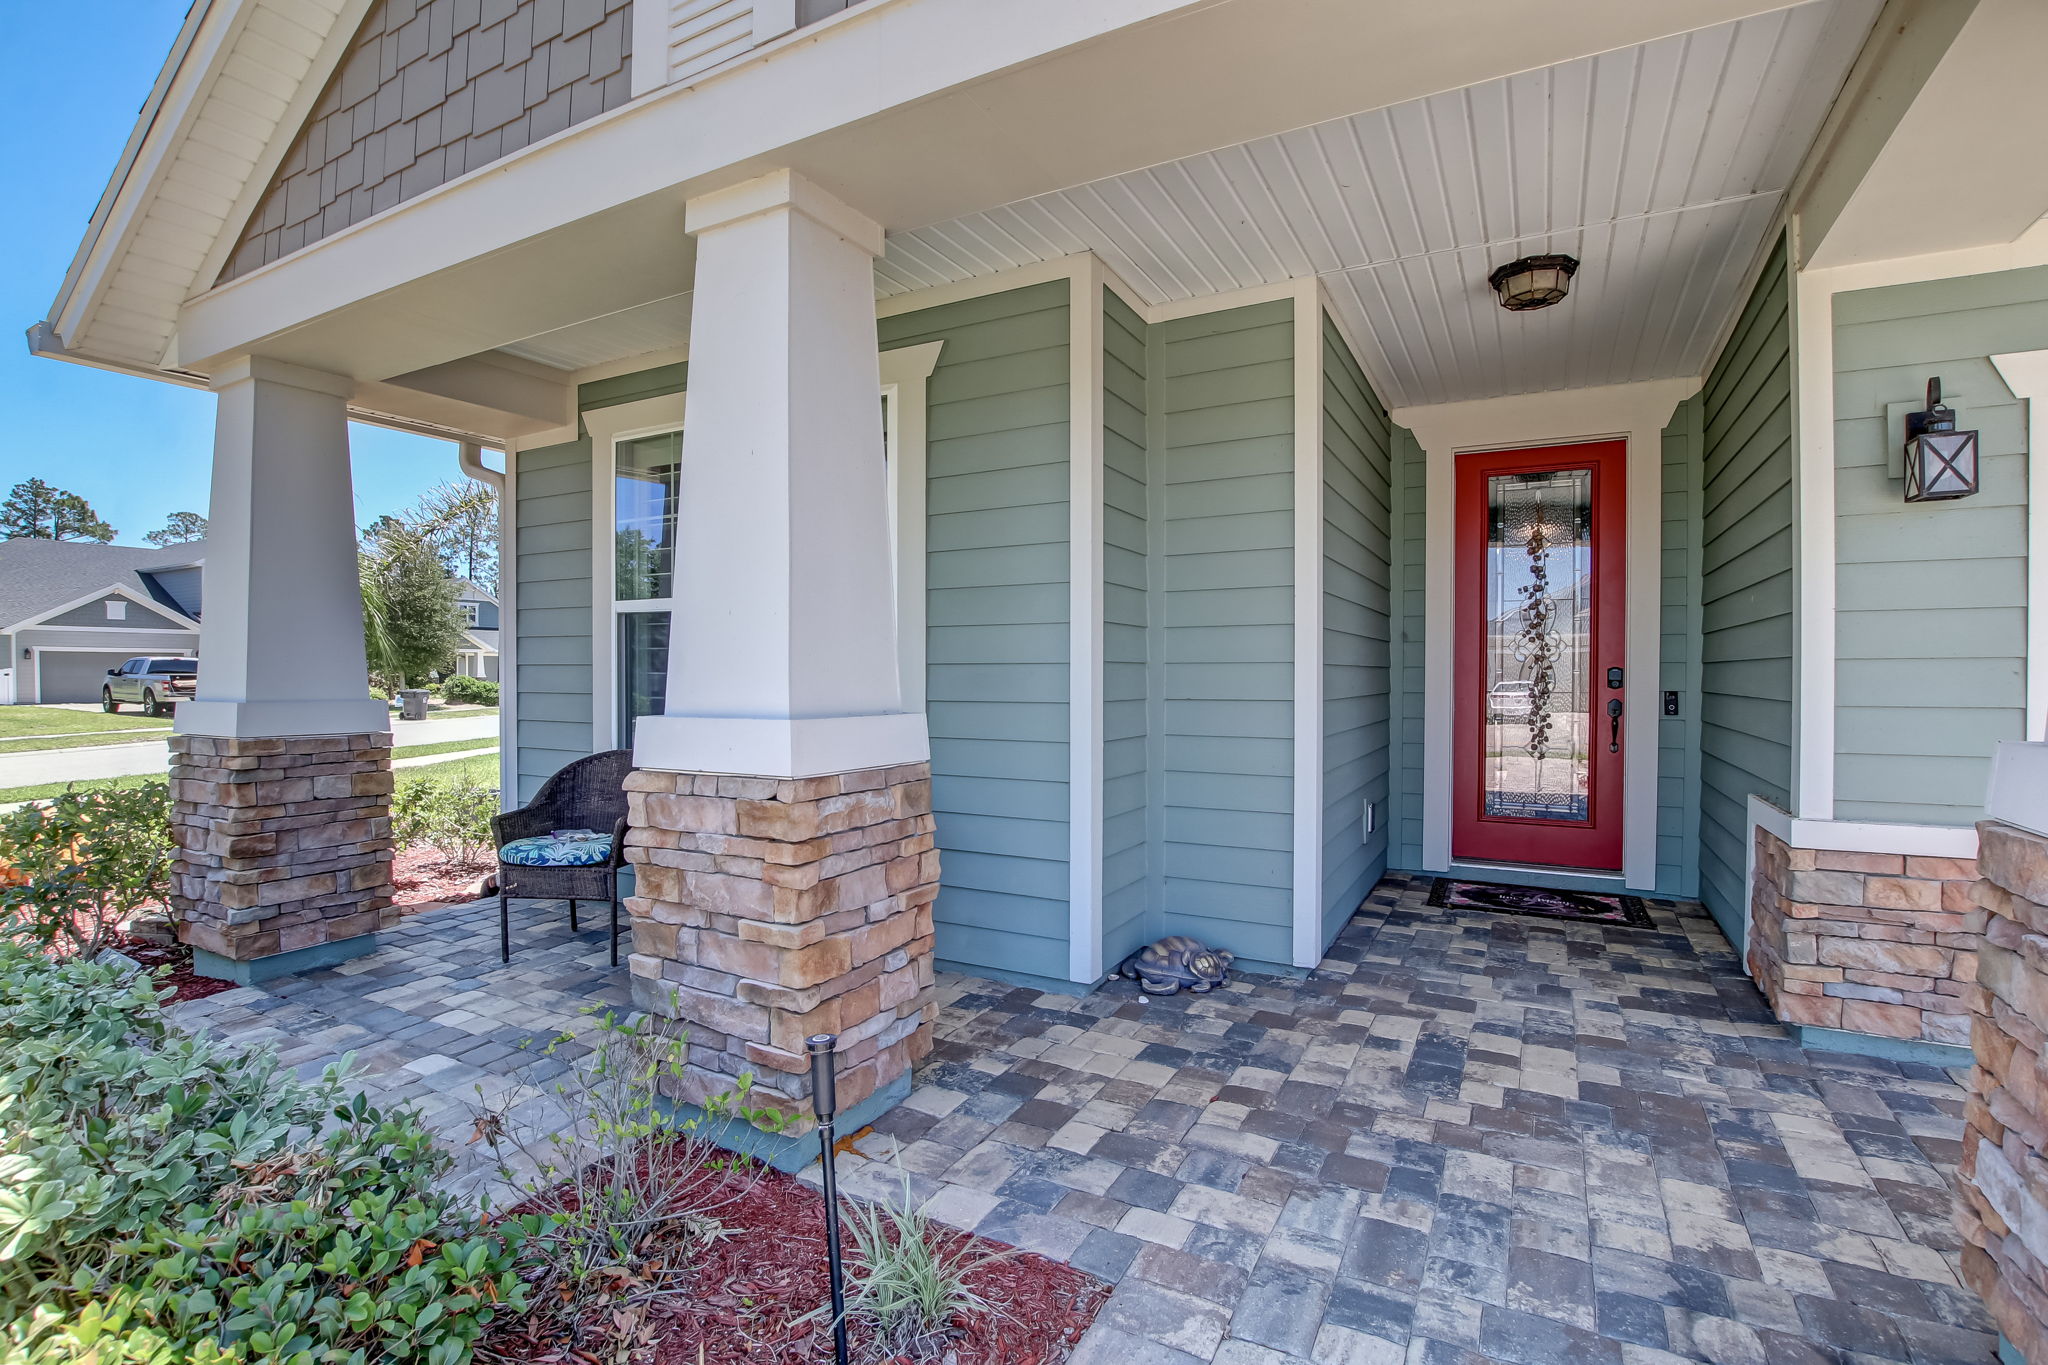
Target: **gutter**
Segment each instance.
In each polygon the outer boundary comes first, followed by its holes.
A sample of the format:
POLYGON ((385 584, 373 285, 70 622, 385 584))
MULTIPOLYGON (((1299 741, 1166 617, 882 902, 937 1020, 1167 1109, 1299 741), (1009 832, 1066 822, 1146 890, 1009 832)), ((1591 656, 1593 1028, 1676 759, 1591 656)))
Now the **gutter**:
POLYGON ((177 384, 186 387, 204 389, 211 385, 207 377, 193 372, 108 360, 70 351, 52 323, 45 319, 30 326, 25 333, 28 352, 33 356, 63 361, 110 372, 177 384))
POLYGON ((461 441, 458 447, 458 464, 462 473, 471 479, 487 485, 502 495, 505 487, 504 473, 482 464, 483 446, 473 441, 461 441))

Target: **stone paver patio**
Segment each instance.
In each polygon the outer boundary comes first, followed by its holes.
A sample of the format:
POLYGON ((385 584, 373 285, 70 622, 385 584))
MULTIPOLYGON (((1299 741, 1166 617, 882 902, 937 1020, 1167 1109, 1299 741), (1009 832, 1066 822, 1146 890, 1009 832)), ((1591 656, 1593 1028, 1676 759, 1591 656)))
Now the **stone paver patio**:
MULTIPOLYGON (((915 1197, 943 1220, 1067 1260, 1117 1283, 1117 1292, 1075 1357, 1082 1365, 1312 1360, 1329 1365, 1705 1361, 1766 1365, 1988 1362, 1996 1356, 1988 1317, 1958 1282, 1949 1190, 1961 1129, 1962 1091, 1939 1069, 1802 1050, 1768 1016, 1719 931, 1691 904, 1650 901, 1654 932, 1443 910, 1424 905, 1428 881, 1393 877, 1377 888, 1317 970, 1303 979, 1242 976, 1224 993, 1142 1001, 1128 982, 1080 998, 943 975, 938 1043, 910 1100, 879 1122, 841 1169, 852 1192, 915 1197)), ((177 1007, 178 1018, 241 1042, 270 1038, 307 1069, 352 1050, 379 1098, 416 1100, 462 1154, 461 1180, 485 1186, 491 1162, 470 1137, 478 1086, 545 1124, 553 1085, 584 1048, 573 1042, 542 1058, 528 1042, 590 1027, 586 1007, 625 1004, 624 974, 607 969, 600 914, 572 936, 558 907, 520 906, 511 966, 497 963, 494 903, 410 918, 377 954, 329 971, 177 1007)))

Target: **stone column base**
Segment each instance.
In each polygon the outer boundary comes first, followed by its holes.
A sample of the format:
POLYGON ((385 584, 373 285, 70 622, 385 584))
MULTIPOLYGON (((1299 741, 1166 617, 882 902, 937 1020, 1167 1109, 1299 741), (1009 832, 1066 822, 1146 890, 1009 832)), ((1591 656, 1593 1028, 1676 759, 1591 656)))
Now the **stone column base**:
POLYGON ((1972 918, 1983 934, 1978 987, 1972 994, 1974 1067, 1970 1069, 1957 1194, 1957 1223, 1964 1240, 1962 1271, 1965 1283, 1983 1299, 2002 1334, 2025 1361, 2048 1360, 2048 1083, 2048 873, 2048 837, 1996 821, 1979 823, 1981 880, 1975 891, 1981 907, 1972 918))
POLYGON ((663 1081, 670 1099, 693 1106, 730 1090, 742 1073, 754 1076, 753 1104, 789 1116, 783 1143, 748 1141, 749 1148, 780 1165, 808 1158, 796 1140, 811 1131, 806 1037, 837 1033, 838 1096, 842 1113, 864 1111, 907 1091, 910 1067, 931 1050, 933 909, 938 880, 928 763, 820 777, 789 779, 640 770, 629 776, 628 858, 635 870, 637 895, 627 900, 633 927, 632 984, 636 1004, 689 1029, 685 1074, 663 1081))
POLYGON ((1809 1039, 1821 1045, 1854 1043, 1835 1034, 1861 1035, 1869 1039, 1961 1049, 1970 1043, 1969 994, 1976 977, 1976 936, 1966 925, 1977 871, 1973 860, 1794 848, 1758 829, 1748 967, 1781 1021, 1805 1030, 1827 1030, 1830 1037, 1809 1039))
POLYGON ((172 894, 180 939, 194 948, 197 970, 245 982, 338 962, 375 947, 375 931, 397 919, 391 908, 390 733, 280 738, 222 738, 178 734, 170 739, 173 838, 177 848, 172 894))

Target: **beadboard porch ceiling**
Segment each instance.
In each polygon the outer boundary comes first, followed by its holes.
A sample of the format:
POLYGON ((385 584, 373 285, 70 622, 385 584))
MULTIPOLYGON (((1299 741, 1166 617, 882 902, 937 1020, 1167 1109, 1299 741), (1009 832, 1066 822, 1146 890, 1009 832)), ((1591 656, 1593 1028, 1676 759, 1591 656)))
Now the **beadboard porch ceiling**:
MULTIPOLYGON (((876 289, 886 297, 1092 250, 1149 303, 1164 304, 1317 274, 1385 403, 1399 407, 1699 374, 1723 331, 1795 174, 1874 19, 1880 0, 1815 1, 1310 126, 889 235, 876 289), (1584 263, 1567 303, 1517 316, 1497 307, 1485 277, 1498 263, 1536 252, 1569 252, 1584 263)), ((688 295, 678 295, 501 348, 567 370, 687 343, 688 295)))

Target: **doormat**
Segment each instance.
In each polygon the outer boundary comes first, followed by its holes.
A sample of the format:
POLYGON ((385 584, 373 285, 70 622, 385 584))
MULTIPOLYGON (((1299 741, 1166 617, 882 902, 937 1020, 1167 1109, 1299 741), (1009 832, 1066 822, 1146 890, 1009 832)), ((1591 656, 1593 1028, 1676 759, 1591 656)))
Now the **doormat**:
POLYGON ((1437 908, 1483 911, 1532 917, 1650 929, 1654 926, 1640 897, 1585 893, 1443 878, 1436 878, 1426 903, 1437 908))

